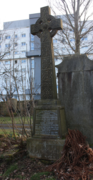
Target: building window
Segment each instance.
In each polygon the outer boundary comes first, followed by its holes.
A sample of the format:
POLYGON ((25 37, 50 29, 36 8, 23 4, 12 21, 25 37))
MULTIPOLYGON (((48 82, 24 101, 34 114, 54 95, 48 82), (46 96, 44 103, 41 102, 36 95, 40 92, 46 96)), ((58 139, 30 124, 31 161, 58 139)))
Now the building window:
POLYGON ((34 69, 31 69, 31 76, 32 88, 34 88, 34 69))
POLYGON ((31 34, 31 41, 34 41, 34 35, 31 34))
POLYGON ((57 89, 57 94, 58 92, 58 85, 56 85, 57 89))
POLYGON ((86 30, 85 28, 83 29, 82 30, 83 33, 87 31, 86 30))
POLYGON ((14 90, 17 91, 17 88, 15 86, 14 90))
POLYGON ((54 61, 57 61, 57 58, 54 58, 54 61))
POLYGON ((54 38, 53 43, 57 43, 57 40, 55 39, 54 38))
POLYGON ((10 61, 5 61, 5 64, 10 64, 10 61))
POLYGON ((10 55, 10 52, 6 52, 6 55, 10 55))
POLYGON ((18 53, 19 52, 15 51, 15 55, 18 54, 18 53))
POLYGON ((17 38, 17 35, 15 35, 15 38, 17 38))
POLYGON ((76 40, 73 38, 69 40, 71 41, 69 42, 74 42, 76 40))
POLYGON ((23 47, 24 46, 27 44, 24 42, 21 43, 23 47))
POLYGON ((67 41, 63 38, 62 41, 63 44, 67 41))
POLYGON ((13 71, 18 72, 18 69, 16 68, 13 69, 15 70, 13 71))
POLYGON ((87 38, 88 37, 84 37, 80 39, 83 41, 84 39, 86 42, 87 38))
POLYGON ((31 42, 31 50, 34 50, 34 43, 31 42))
POLYGON ((57 77, 58 69, 58 68, 55 68, 56 75, 57 77))
POLYGON ((70 29, 70 32, 74 32, 74 30, 72 29, 70 29))
POLYGON ((0 47, 1 49, 1 45, 0 43, 0 47))
POLYGON ((10 47, 10 44, 5 44, 5 47, 8 48, 10 47))
POLYGON ((14 46, 17 46, 17 43, 15 43, 14 46))
POLYGON ((26 63, 26 62, 25 58, 24 60, 21 60, 21 63, 26 63))
POLYGON ((10 39, 11 38, 9 34, 8 36, 5 36, 5 39, 10 39))
POLYGON ((31 68, 34 68, 34 57, 32 57, 31 60, 31 68))
POLYGON ((34 69, 32 69, 31 72, 31 79, 34 79, 34 69))
POLYGON ((54 52, 57 52, 57 49, 54 45, 54 52))
POLYGON ((0 35, 0 41, 2 39, 0 35))
POLYGON ((25 55, 26 55, 26 51, 22 51, 22 54, 25 55))
POLYGON ((31 78, 32 84, 32 88, 34 88, 34 57, 32 57, 31 60, 31 78))
POLYGON ((88 47, 87 46, 83 46, 82 49, 87 49, 88 47))
POLYGON ((26 72, 26 68, 22 68, 22 72, 26 72))
POLYGON ((14 98, 17 99, 17 95, 15 95, 14 98))
POLYGON ((17 64, 17 60, 15 60, 15 64, 17 64))
POLYGON ((22 37, 26 37, 26 34, 22 34, 22 37))

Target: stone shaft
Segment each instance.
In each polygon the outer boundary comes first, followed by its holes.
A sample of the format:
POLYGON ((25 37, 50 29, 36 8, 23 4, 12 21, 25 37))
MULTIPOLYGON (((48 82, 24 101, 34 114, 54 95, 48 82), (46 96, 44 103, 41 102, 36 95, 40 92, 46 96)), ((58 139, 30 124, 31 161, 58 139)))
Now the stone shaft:
POLYGON ((52 39, 50 37, 50 33, 47 31, 46 31, 42 34, 41 41, 41 99, 55 99, 57 98, 56 87, 55 69, 54 62, 54 57, 52 52, 53 48, 52 43, 52 39))
POLYGON ((56 34, 57 30, 62 29, 62 24, 60 19, 56 19, 52 16, 50 14, 50 9, 47 5, 47 7, 41 8, 41 17, 37 20, 36 24, 31 26, 31 33, 34 35, 36 35, 41 38, 41 99, 57 99, 56 84, 55 70, 54 61, 54 53, 53 48, 52 37, 56 34))

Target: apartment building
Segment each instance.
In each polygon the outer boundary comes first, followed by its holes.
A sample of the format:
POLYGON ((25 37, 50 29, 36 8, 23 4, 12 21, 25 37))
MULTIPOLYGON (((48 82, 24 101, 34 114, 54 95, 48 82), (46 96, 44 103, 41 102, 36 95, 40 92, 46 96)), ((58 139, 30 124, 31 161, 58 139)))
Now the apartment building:
POLYGON ((29 78, 29 74, 28 69, 29 60, 26 56, 26 52, 30 49, 29 44, 29 35, 30 29, 29 24, 29 20, 22 20, 20 21, 19 21, 4 23, 4 27, 2 31, 0 31, 0 55, 1 57, 0 60, 0 98, 1 101, 3 96, 3 98, 7 98, 9 96, 11 96, 17 99, 18 99, 18 93, 20 96, 20 100, 24 99, 23 98, 23 94, 25 93, 25 89, 28 85, 27 84, 27 79, 29 78))
MULTIPOLYGON (((31 24, 35 24, 35 23, 40 16, 39 12, 36 14, 31 14, 29 15, 29 19, 9 22, 5 22, 4 25, 3 30, 0 31, 0 101, 2 101, 2 97, 7 99, 7 96, 11 96, 14 98, 22 100, 26 99, 28 100, 32 98, 32 94, 34 99, 40 99, 41 97, 41 46, 40 39, 36 36, 32 36, 30 28, 31 24)), ((55 58, 55 65, 59 64, 64 56, 68 55, 67 46, 65 46, 64 42, 60 45, 58 40, 58 35, 56 35, 53 39, 54 50, 55 58), (58 54, 62 54, 59 57, 58 54)), ((87 47, 86 46, 86 42, 91 40, 91 34, 89 34, 84 40, 84 45, 81 49, 81 53, 85 53, 87 47)), ((71 37, 73 37, 73 31, 70 30, 70 40, 74 47, 75 40, 71 37)), ((87 55, 90 57, 88 58, 92 59, 93 55, 92 53, 87 55)), ((57 91, 58 89, 58 82, 56 78, 57 86, 57 91)), ((64 19, 64 16, 61 16, 62 20, 64 19)), ((70 53, 73 54, 73 53, 70 49, 70 53)), ((57 75, 57 68, 55 68, 56 72, 57 75)))

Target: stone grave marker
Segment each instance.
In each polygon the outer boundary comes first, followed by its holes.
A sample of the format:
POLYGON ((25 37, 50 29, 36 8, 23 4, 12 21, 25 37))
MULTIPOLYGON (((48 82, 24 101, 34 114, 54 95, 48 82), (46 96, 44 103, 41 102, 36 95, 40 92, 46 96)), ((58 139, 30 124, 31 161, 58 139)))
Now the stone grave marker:
POLYGON ((52 37, 56 34, 57 30, 61 30, 62 28, 62 21, 60 19, 56 19, 52 16, 50 14, 50 8, 48 7, 43 7, 45 8, 41 8, 41 16, 36 23, 36 24, 31 26, 31 32, 33 35, 37 35, 41 40, 41 99, 55 99, 57 98, 56 85, 55 70, 54 63, 53 46, 52 41, 52 37))
POLYGON ((33 35, 37 35, 41 40, 41 100, 38 101, 38 105, 34 108, 34 114, 33 121, 34 119, 32 138, 28 139, 28 150, 31 157, 35 157, 39 158, 55 160, 61 156, 61 153, 64 142, 64 140, 62 140, 62 137, 65 137, 67 131, 66 128, 66 123, 65 118, 64 107, 61 106, 59 100, 57 100, 56 81, 55 71, 54 60, 54 55, 52 38, 57 32, 57 30, 61 30, 62 28, 62 23, 61 19, 56 19, 52 16, 50 14, 50 9, 48 6, 46 7, 41 8, 41 16, 37 21, 35 25, 31 25, 31 32, 33 35))
POLYGON ((93 148, 93 61, 91 61, 85 54, 79 55, 81 54, 75 54, 75 55, 64 57, 63 62, 59 65, 57 65, 58 69, 59 92, 59 96, 61 104, 61 105, 65 107, 66 117, 67 128, 72 129, 77 129, 83 133, 83 135, 87 137, 87 140, 93 148))

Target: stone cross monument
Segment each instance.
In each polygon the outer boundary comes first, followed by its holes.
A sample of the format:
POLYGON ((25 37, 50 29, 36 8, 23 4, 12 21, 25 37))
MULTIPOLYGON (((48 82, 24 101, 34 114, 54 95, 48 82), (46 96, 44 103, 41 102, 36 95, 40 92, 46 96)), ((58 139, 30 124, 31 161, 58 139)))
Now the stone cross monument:
POLYGON ((57 30, 61 30, 62 28, 62 23, 61 19, 56 19, 52 16, 50 14, 50 9, 48 6, 46 7, 41 8, 41 17, 37 20, 36 24, 31 26, 31 33, 34 35, 36 35, 41 38, 41 99, 56 99, 57 97, 56 86, 55 69, 54 64, 54 60, 53 47, 52 38, 57 32, 57 30))
POLYGON ((41 40, 41 100, 38 101, 37 105, 34 109, 33 122, 33 130, 32 137, 28 139, 28 140, 27 144, 29 153, 31 157, 35 157, 45 159, 53 160, 58 159, 61 155, 62 148, 65 140, 61 139, 66 136, 65 135, 67 131, 66 130, 66 125, 65 118, 64 107, 61 106, 59 100, 57 100, 56 83, 55 71, 54 60, 54 54, 53 47, 52 38, 57 32, 57 30, 61 30, 62 28, 62 23, 61 19, 56 19, 52 16, 50 14, 50 10, 49 6, 41 8, 41 16, 37 21, 35 25, 31 25, 31 32, 33 35, 37 35, 41 40))

